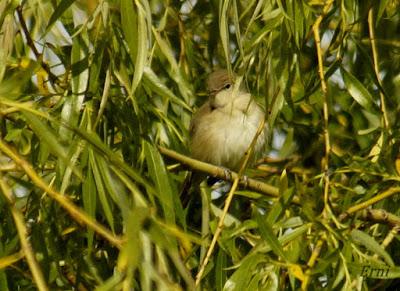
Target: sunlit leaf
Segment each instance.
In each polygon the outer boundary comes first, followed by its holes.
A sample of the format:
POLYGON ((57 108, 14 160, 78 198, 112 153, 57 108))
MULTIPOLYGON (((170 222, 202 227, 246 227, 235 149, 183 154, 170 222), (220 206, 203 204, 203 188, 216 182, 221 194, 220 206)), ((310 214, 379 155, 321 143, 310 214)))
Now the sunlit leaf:
POLYGON ((51 16, 46 28, 46 32, 48 32, 56 21, 59 20, 59 19, 63 14, 75 1, 76 0, 61 0, 51 16))
POLYGON ((167 222, 171 223, 175 221, 175 210, 174 195, 163 161, 159 152, 152 145, 147 142, 144 142, 145 151, 146 159, 149 169, 150 175, 156 186, 157 195, 161 202, 165 217, 167 222))
POLYGON ((375 254, 379 254, 386 262, 389 266, 394 266, 394 263, 392 259, 382 246, 377 243, 376 240, 364 232, 360 231, 361 230, 354 229, 351 233, 351 237, 353 241, 366 247, 367 249, 375 254))
POLYGON ((288 260, 286 255, 281 244, 277 238, 276 237, 272 228, 265 219, 262 215, 258 214, 256 216, 261 236, 268 245, 270 246, 274 253, 286 261, 288 260))
POLYGON ((368 110, 370 110, 374 109, 374 103, 372 95, 369 92, 360 82, 360 81, 355 78, 352 74, 348 72, 343 68, 341 68, 341 72, 343 77, 344 82, 348 91, 353 98, 358 103, 363 107, 368 110))

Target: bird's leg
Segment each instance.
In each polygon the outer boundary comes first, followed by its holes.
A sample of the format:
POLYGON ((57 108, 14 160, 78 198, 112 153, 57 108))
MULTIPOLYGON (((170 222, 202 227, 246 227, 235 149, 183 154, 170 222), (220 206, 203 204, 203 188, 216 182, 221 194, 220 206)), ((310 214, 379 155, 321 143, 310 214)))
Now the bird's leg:
POLYGON ((245 187, 243 188, 247 188, 249 184, 249 180, 248 176, 244 175, 243 175, 240 180, 241 184, 245 187))
POLYGON ((232 175, 231 170, 227 169, 229 168, 224 168, 224 180, 230 181, 232 179, 232 175))
MULTIPOLYGON (((226 168, 224 168, 224 180, 228 181, 232 181, 232 173, 230 169, 226 168)), ((240 178, 240 183, 246 188, 247 188, 249 183, 249 179, 248 176, 244 175, 240 178)))
POLYGON ((222 167, 220 168, 223 168, 224 174, 224 178, 222 178, 222 179, 217 176, 209 176, 207 180, 207 184, 210 186, 211 186, 222 180, 229 181, 233 180, 232 179, 232 175, 231 170, 227 169, 229 168, 222 167))

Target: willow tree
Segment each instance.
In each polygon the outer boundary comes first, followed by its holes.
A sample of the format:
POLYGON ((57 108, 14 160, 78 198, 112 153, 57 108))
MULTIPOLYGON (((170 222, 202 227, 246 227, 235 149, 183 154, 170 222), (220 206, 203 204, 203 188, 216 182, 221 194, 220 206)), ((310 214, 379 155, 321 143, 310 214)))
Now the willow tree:
POLYGON ((0 290, 171 290, 290 290, 318 288, 352 290, 392 288, 400 276, 398 231, 400 223, 398 194, 400 190, 399 166, 400 46, 399 40, 400 4, 397 0, 375 1, 336 0, 316 1, 235 1, 91 0, 87 1, 59 0, 4 1, 0 2, 0 206, 0 290), (216 177, 224 170, 190 159, 188 148, 188 128, 192 114, 207 96, 205 81, 209 72, 222 67, 236 73, 265 110, 269 136, 263 157, 238 175, 232 173, 232 190, 217 199, 212 199, 212 189, 204 182, 192 191, 188 203, 181 203, 182 184, 188 170, 195 169, 216 177), (248 182, 241 179, 243 173, 249 177, 248 182))

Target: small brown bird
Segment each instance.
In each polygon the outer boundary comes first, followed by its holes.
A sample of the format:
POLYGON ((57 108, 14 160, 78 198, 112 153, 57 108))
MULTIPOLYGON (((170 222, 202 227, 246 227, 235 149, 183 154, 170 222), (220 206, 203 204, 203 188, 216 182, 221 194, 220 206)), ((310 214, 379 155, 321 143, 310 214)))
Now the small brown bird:
MULTIPOLYGON (((196 159, 232 170, 238 170, 244 155, 254 138, 261 122, 265 116, 260 106, 252 99, 250 94, 245 91, 245 89, 235 85, 233 76, 230 76, 227 71, 222 69, 211 73, 207 81, 207 85, 209 94, 209 98, 197 111, 192 118, 189 130, 190 138, 190 148, 192 157, 196 159)), ((190 197, 191 187, 199 184, 205 177, 203 174, 190 172, 184 181, 181 193, 181 201, 183 206, 187 207, 190 197)), ((262 151, 265 141, 265 129, 258 137, 254 150, 256 154, 262 151)), ((219 192, 225 192, 226 187, 222 187, 219 192)), ((197 199, 195 199, 193 207, 197 207, 197 199)))
MULTIPOLYGON (((250 94, 246 92, 244 88, 235 86, 233 76, 228 75, 228 71, 220 69, 210 74, 207 83, 209 94, 209 100, 203 104, 194 115, 191 122, 189 131, 190 135, 190 146, 192 157, 196 159, 233 170, 238 170, 242 158, 245 152, 249 147, 256 133, 261 121, 265 118, 264 112, 258 104, 252 99, 250 94)), ((265 142, 265 129, 260 135, 255 146, 254 152, 257 153, 261 151, 265 142)))

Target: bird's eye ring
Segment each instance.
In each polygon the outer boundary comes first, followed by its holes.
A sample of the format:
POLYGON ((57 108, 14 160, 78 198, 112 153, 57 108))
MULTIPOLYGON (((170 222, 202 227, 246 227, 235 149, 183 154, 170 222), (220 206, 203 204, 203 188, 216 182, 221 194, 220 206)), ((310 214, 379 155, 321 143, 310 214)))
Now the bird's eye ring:
POLYGON ((225 84, 224 89, 228 89, 231 88, 231 84, 230 83, 226 83, 228 84, 225 84))

